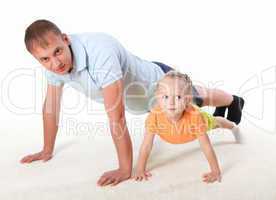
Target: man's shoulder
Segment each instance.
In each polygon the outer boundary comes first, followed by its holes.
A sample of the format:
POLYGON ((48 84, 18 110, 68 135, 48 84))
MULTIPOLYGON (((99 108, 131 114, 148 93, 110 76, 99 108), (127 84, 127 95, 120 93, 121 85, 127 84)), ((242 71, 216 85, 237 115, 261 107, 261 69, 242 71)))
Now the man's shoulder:
POLYGON ((110 45, 114 44, 118 42, 114 37, 109 34, 102 32, 83 32, 85 33, 81 33, 69 34, 69 37, 74 41, 72 42, 76 41, 80 42, 84 45, 90 45, 101 46, 110 45))

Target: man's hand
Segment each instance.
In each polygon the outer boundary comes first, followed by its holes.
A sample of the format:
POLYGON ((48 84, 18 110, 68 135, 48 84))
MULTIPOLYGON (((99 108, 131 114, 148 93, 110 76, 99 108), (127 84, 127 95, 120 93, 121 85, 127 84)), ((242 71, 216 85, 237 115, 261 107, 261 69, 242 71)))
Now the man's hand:
POLYGON ((206 183, 212 183, 216 181, 221 182, 221 174, 218 172, 208 172, 210 173, 206 173, 202 175, 202 181, 206 183))
POLYGON ((133 177, 134 180, 137 181, 141 181, 146 180, 147 181, 150 176, 151 178, 152 174, 150 172, 146 171, 137 171, 133 177))
POLYGON ((34 161, 43 160, 41 161, 45 162, 51 159, 53 155, 51 154, 53 153, 47 152, 42 151, 40 152, 26 156, 23 158, 22 158, 20 162, 23 164, 26 163, 30 163, 34 161))
POLYGON ((109 185, 114 186, 125 180, 129 179, 131 175, 131 171, 127 171, 118 169, 118 170, 109 171, 104 173, 97 182, 97 185, 100 186, 105 186, 109 185))

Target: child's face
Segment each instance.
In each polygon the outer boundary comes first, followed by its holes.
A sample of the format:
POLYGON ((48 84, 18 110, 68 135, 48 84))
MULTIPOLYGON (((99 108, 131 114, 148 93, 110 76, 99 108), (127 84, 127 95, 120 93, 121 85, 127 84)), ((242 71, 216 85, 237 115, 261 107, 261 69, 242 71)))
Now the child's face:
POLYGON ((174 117, 178 116, 183 113, 183 112, 187 106, 191 101, 191 94, 185 92, 185 85, 180 79, 176 78, 175 79, 171 78, 166 78, 160 82, 159 85, 158 91, 156 93, 157 97, 157 101, 162 110, 166 113, 168 117, 174 117))

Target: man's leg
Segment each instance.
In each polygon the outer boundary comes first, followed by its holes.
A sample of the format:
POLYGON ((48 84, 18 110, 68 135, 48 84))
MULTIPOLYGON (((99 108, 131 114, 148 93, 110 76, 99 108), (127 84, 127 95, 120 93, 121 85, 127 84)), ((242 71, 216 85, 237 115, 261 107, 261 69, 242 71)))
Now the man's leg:
POLYGON ((240 97, 233 95, 230 94, 222 90, 218 89, 210 89, 200 86, 195 85, 194 87, 195 87, 199 95, 203 100, 203 102, 202 106, 212 106, 216 107, 216 110, 214 114, 216 116, 220 116, 224 117, 224 115, 226 108, 228 108, 228 112, 227 119, 236 123, 237 124, 239 124, 241 119, 243 106, 244 106, 244 100, 240 97))

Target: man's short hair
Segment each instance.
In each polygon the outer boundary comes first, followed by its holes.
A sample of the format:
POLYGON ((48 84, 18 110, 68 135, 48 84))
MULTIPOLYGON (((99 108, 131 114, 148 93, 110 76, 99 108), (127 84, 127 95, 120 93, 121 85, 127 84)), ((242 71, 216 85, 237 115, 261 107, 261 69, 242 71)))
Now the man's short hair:
POLYGON ((32 24, 29 25, 25 31, 25 35, 24 39, 25 45, 28 51, 31 52, 33 49, 34 42, 35 43, 44 48, 48 46, 48 43, 46 38, 45 37, 47 33, 51 32, 57 35, 62 35, 62 33, 58 26, 52 22, 44 19, 34 21, 32 24))

